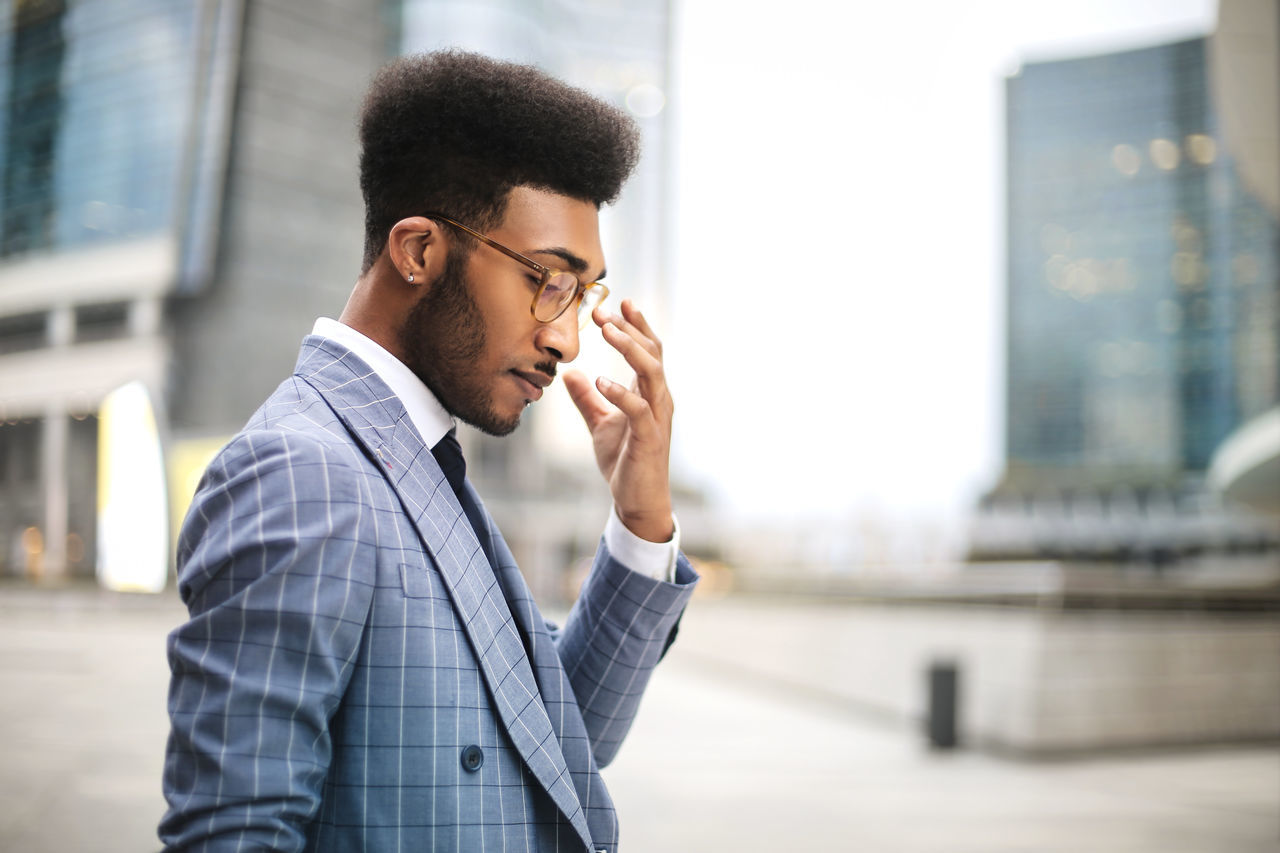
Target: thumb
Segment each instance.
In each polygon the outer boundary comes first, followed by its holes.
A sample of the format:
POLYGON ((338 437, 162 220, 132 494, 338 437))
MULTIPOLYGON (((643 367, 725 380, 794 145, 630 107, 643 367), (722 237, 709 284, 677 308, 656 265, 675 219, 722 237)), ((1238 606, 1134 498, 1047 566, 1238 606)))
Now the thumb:
POLYGON ((609 414, 608 404, 595 388, 593 383, 580 370, 571 370, 564 374, 563 379, 566 389, 588 428, 593 431, 600 420, 609 414))

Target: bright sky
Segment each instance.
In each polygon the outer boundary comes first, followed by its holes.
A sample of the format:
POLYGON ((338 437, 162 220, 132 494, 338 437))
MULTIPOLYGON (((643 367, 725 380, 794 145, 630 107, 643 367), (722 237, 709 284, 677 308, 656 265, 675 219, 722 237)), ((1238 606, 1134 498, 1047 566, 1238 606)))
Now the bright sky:
POLYGON ((679 13, 677 118, 679 123, 678 232, 674 328, 667 332, 667 361, 677 401, 676 467, 743 516, 841 516, 870 510, 912 518, 954 516, 994 482, 1002 468, 1003 346, 1003 79, 1023 59, 1055 58, 1159 43, 1210 32, 1216 12, 1216 0, 1079 0, 1073 3, 996 0, 837 4, 826 0, 718 2, 686 0, 679 13))

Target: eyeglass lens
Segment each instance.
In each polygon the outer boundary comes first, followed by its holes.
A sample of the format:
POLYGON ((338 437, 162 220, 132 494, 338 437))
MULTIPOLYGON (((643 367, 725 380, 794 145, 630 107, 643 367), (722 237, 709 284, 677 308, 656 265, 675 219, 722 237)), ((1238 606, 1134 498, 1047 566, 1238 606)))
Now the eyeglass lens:
POLYGON ((608 292, 604 286, 596 285, 587 288, 578 307, 578 314, 580 326, 585 325, 596 306, 604 300, 608 292))
MULTIPOLYGON (((536 318, 543 322, 549 322, 555 319, 569 307, 577 294, 579 283, 577 277, 570 273, 558 272, 550 277, 543 288, 539 297, 535 314, 536 318)), ((601 286, 589 286, 584 292, 576 313, 581 327, 589 316, 594 307, 600 303, 606 292, 601 286)))

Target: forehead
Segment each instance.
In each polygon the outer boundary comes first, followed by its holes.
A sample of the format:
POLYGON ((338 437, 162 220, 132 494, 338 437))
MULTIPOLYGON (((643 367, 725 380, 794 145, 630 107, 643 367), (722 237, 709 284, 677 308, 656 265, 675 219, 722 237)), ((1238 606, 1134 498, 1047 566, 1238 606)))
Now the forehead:
POLYGON ((564 250, 587 262, 587 273, 600 274, 604 269, 604 257, 600 239, 598 211, 594 204, 544 190, 517 186, 511 191, 503 220, 499 227, 489 232, 490 236, 551 266, 556 262, 555 258, 537 252, 547 249, 564 250))

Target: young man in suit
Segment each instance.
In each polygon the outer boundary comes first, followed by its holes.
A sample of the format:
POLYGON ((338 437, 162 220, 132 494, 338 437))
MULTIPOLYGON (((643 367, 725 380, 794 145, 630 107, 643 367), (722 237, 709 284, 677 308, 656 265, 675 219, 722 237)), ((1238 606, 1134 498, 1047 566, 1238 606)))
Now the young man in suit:
POLYGON ((619 837, 614 809, 598 769, 612 759, 632 720, 649 675, 669 643, 697 576, 679 552, 667 477, 672 411, 659 342, 640 310, 624 299, 617 314, 600 305, 604 267, 597 208, 615 198, 638 157, 636 129, 620 111, 535 70, 460 52, 401 59, 377 75, 361 114, 361 185, 367 209, 363 271, 338 322, 322 318, 303 343, 297 368, 210 465, 188 514, 179 543, 179 586, 191 616, 169 639, 171 729, 163 781, 169 809, 159 828, 167 849, 615 851, 619 837), (544 622, 505 543, 467 479, 453 428, 457 419, 496 435, 507 434, 579 348, 580 323, 602 335, 636 372, 630 386, 569 372, 563 379, 590 433, 614 505, 586 584, 563 628, 544 622))

